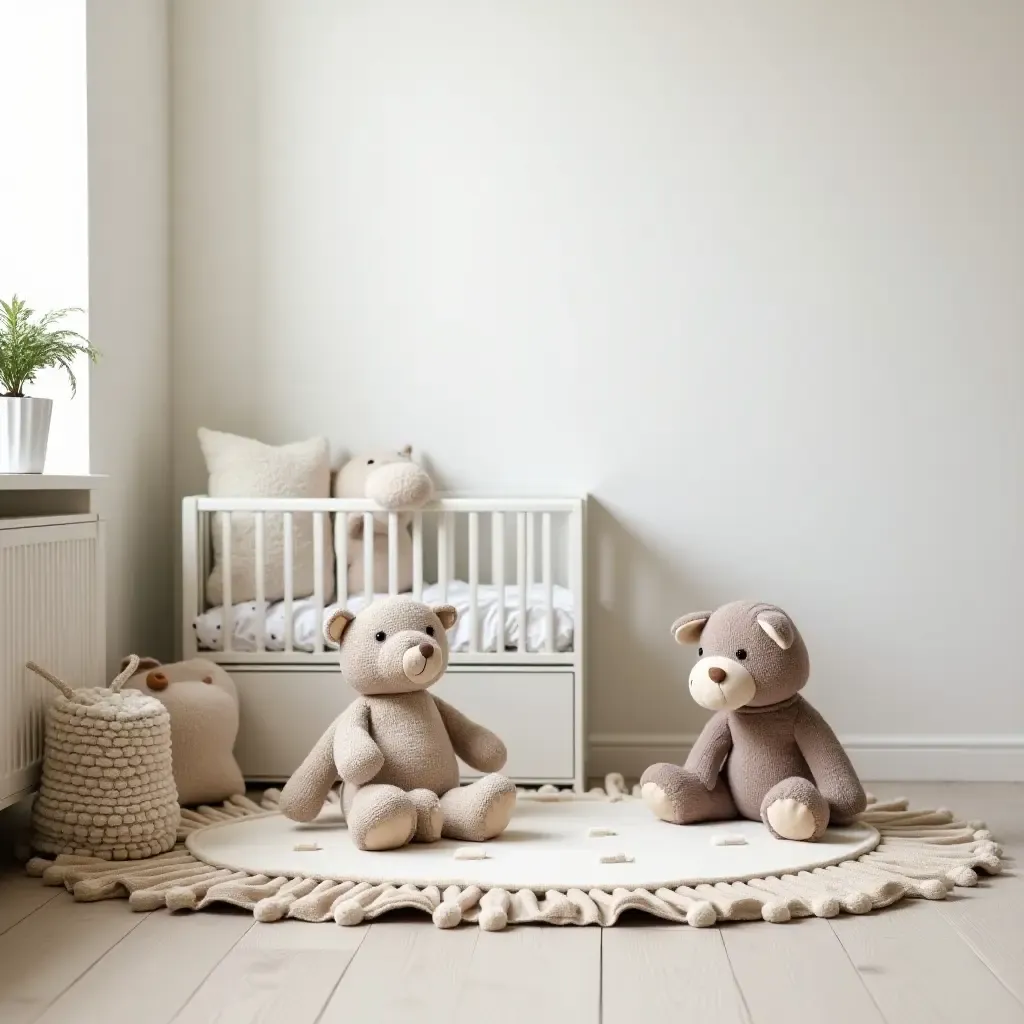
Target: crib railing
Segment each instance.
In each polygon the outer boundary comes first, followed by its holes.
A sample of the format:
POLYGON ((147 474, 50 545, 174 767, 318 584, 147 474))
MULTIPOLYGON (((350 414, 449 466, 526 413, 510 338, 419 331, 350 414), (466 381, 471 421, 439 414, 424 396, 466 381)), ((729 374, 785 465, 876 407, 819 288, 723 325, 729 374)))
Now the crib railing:
MULTIPOLYGON (((428 584, 443 604, 448 600, 449 587, 457 580, 468 585, 469 650, 452 654, 451 661, 572 662, 582 642, 583 576, 583 500, 574 498, 530 499, 444 497, 410 513, 387 512, 365 499, 274 498, 217 498, 198 496, 183 499, 182 542, 183 643, 187 657, 199 653, 191 622, 211 606, 205 588, 212 564, 212 536, 219 530, 222 597, 220 604, 222 649, 201 654, 231 661, 307 661, 312 655, 295 647, 295 602, 312 600, 318 624, 331 603, 346 605, 359 594, 349 594, 347 567, 350 544, 363 544, 363 600, 369 602, 376 595, 398 593, 402 516, 411 517, 412 596, 421 599, 428 584), (252 525, 255 611, 255 651, 234 651, 234 615, 232 587, 232 550, 236 527, 244 516, 252 525), (283 616, 285 627, 282 652, 266 650, 267 534, 271 516, 278 520, 282 533, 283 616), (296 518, 307 516, 312 528, 313 593, 296 594, 295 553, 296 518), (572 597, 573 650, 560 652, 555 647, 555 586, 566 588, 572 597), (486 586, 493 588, 495 637, 493 651, 482 652, 480 590, 486 586), (528 650, 529 606, 539 584, 543 619, 543 650, 528 650), (325 558, 335 562, 335 593, 324 593, 325 558), (506 650, 506 619, 513 612, 516 649, 506 650), (362 540, 351 541, 348 526, 353 517, 363 518, 362 540), (380 572, 377 545, 387 551, 386 572, 380 572), (386 533, 376 533, 373 524, 386 516, 386 533), (510 585, 515 607, 505 607, 510 585)), ((317 628, 312 639, 314 658, 334 660, 317 628)))

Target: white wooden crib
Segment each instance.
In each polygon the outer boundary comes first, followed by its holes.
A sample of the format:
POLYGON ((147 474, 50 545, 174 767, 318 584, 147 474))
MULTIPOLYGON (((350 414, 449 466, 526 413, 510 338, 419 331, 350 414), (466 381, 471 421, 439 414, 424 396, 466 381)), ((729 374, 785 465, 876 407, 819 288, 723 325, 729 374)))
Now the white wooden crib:
MULTIPOLYGON (((374 503, 364 499, 218 498, 195 496, 182 500, 183 657, 205 657, 229 668, 239 688, 242 720, 236 752, 246 778, 256 781, 281 781, 292 773, 326 726, 354 696, 337 671, 337 652, 325 647, 320 630, 326 612, 340 604, 356 612, 375 596, 396 592, 399 516, 388 514, 387 535, 373 534, 374 503), (336 551, 323 539, 326 520, 364 516, 364 593, 348 595, 345 569, 336 574, 335 594, 323 594, 324 559, 336 558, 342 567, 347 564, 345 550, 336 551), (256 573, 254 602, 232 603, 230 558, 232 533, 243 516, 252 523, 256 573), (314 594, 295 594, 292 560, 294 528, 299 516, 312 517, 314 594), (283 529, 283 600, 266 602, 264 540, 272 516, 283 529), (213 608, 205 595, 215 529, 223 539, 223 604, 213 608), (374 543, 388 546, 387 579, 374 578, 374 543)), ((500 733, 510 750, 506 772, 519 783, 584 786, 585 501, 581 498, 523 499, 444 497, 412 515, 413 596, 431 603, 451 603, 460 609, 460 621, 450 633, 450 668, 434 690, 470 716, 500 733)), ((338 530, 342 550, 348 530, 338 530)), ((465 779, 475 774, 463 765, 465 779)))

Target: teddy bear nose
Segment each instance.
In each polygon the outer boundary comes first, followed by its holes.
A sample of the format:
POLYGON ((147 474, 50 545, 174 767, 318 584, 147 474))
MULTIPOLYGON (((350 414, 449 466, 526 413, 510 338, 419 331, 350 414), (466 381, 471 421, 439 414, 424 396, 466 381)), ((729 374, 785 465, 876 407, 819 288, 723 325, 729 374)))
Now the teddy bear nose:
POLYGON ((429 659, 432 655, 434 651, 433 645, 426 643, 420 643, 418 650, 425 659, 429 659))
POLYGON ((708 670, 708 674, 711 681, 717 684, 723 683, 727 677, 726 671, 717 666, 713 666, 708 670))

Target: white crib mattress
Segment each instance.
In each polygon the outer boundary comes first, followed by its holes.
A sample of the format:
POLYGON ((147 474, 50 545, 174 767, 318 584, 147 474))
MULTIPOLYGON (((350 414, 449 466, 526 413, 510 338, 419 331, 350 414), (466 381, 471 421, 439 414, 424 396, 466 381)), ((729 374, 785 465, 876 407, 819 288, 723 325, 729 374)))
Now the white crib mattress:
MULTIPOLYGON (((450 603, 458 609, 459 619, 449 634, 450 651, 456 654, 470 651, 470 587, 465 581, 451 581, 444 599, 439 584, 425 585, 422 600, 429 604, 450 603)), ((477 589, 480 646, 478 650, 485 653, 496 651, 498 627, 498 587, 480 584, 477 589)), ((311 653, 321 626, 313 598, 292 601, 293 650, 311 653)), ((532 654, 545 651, 546 610, 545 593, 542 585, 536 583, 527 590, 527 627, 526 650, 532 654)), ((552 602, 556 652, 568 652, 573 649, 574 617, 572 593, 564 587, 554 586, 552 602)), ((258 623, 257 605, 254 601, 233 605, 232 649, 239 652, 255 652, 258 623)), ((221 607, 215 607, 198 616, 193 623, 199 649, 204 652, 223 650, 221 607)), ((265 602, 264 649, 273 653, 285 650, 285 606, 282 602, 265 602)), ((504 638, 506 649, 517 649, 519 637, 519 594, 517 585, 506 585, 504 600, 505 621, 504 638)), ((346 608, 356 615, 365 605, 365 596, 359 595, 346 601, 346 608)), ((325 611, 325 616, 340 606, 334 602, 325 611)))

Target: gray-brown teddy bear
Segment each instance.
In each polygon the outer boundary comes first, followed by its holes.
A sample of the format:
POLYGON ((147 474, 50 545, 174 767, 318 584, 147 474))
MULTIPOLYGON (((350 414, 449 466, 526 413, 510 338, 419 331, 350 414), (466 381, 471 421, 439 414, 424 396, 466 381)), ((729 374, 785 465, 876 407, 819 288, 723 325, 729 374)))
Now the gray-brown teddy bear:
POLYGON ((689 675, 689 691, 696 702, 716 713, 701 732, 683 767, 663 763, 650 766, 641 778, 642 796, 657 816, 670 823, 685 824, 742 817, 762 820, 775 837, 791 840, 817 840, 831 822, 846 823, 866 808, 866 796, 846 753, 826 721, 799 693, 809 677, 809 659, 805 643, 788 615, 773 604, 734 601, 711 612, 692 613, 677 620, 671 629, 678 643, 698 644, 699 659, 689 675))
POLYGON ((499 835, 508 825, 517 798, 514 783, 497 773, 506 763, 506 748, 497 736, 427 691, 444 673, 449 658, 446 631, 454 625, 458 613, 449 605, 431 607, 402 595, 377 600, 355 616, 342 609, 332 614, 323 628, 327 642, 340 646, 340 667, 345 680, 360 694, 332 724, 284 787, 279 809, 292 820, 308 823, 318 815, 330 790, 339 777, 343 782, 342 803, 353 844, 361 850, 386 850, 404 846, 411 841, 432 842, 442 837, 466 841, 484 841, 499 835), (456 755, 473 768, 489 774, 461 788, 456 755))

